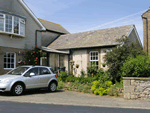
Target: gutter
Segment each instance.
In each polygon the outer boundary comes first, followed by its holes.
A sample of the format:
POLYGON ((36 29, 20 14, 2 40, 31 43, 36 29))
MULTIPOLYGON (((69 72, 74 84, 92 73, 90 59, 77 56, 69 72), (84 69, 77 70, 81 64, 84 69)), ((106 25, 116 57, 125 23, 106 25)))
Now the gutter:
POLYGON ((148 19, 147 18, 142 16, 143 19, 146 19, 146 33, 147 35, 146 34, 147 42, 147 56, 148 54, 148 19))

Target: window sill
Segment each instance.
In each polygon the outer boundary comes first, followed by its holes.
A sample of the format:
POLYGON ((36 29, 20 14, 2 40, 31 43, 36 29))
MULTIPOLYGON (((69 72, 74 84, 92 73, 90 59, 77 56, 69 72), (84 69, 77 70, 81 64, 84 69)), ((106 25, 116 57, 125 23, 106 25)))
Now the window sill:
POLYGON ((16 68, 2 68, 5 70, 11 70, 16 68))
POLYGON ((24 38, 26 37, 18 34, 17 34, 6 32, 0 31, 0 34, 3 34, 15 36, 24 38))

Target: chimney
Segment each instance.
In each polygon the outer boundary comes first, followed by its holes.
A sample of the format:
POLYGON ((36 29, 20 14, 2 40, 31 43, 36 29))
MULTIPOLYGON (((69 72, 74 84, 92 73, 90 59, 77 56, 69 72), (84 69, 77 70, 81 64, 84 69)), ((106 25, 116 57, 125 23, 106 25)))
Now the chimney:
POLYGON ((143 41, 144 51, 146 51, 148 55, 149 53, 150 55, 150 24, 149 26, 150 20, 150 6, 149 9, 145 12, 142 14, 143 26, 143 41))

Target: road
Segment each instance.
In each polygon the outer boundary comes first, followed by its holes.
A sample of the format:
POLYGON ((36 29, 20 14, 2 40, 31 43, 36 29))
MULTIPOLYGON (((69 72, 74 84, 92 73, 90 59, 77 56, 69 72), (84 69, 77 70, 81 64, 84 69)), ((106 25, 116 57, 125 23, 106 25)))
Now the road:
POLYGON ((110 108, 100 107, 96 107, 76 106, 59 105, 43 104, 39 104, 25 103, 9 102, 4 102, 0 101, 0 113, 150 113, 150 110, 138 109, 133 109, 117 108, 110 108))
POLYGON ((12 96, 8 93, 0 93, 0 101, 3 102, 11 102, 28 103, 39 104, 60 105, 64 105, 81 106, 98 107, 116 108, 123 108, 140 109, 149 109, 150 111, 150 101, 146 100, 124 100, 123 98, 119 97, 100 96, 96 96, 92 94, 85 94, 77 92, 71 91, 64 91, 60 90, 56 92, 52 93, 47 91, 48 90, 31 90, 33 91, 28 91, 23 94, 24 95, 18 96, 12 96))

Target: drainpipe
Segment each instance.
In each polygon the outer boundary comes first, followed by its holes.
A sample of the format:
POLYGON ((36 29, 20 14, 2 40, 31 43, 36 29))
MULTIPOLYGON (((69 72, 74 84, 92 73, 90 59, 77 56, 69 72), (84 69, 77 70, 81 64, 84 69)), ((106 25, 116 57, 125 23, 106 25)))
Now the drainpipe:
POLYGON ((37 48, 37 32, 46 32, 46 30, 36 30, 35 33, 35 48, 37 48))
POLYGON ((146 33, 147 35, 146 34, 147 40, 147 56, 148 54, 148 19, 145 17, 143 17, 141 18, 146 19, 146 33))

